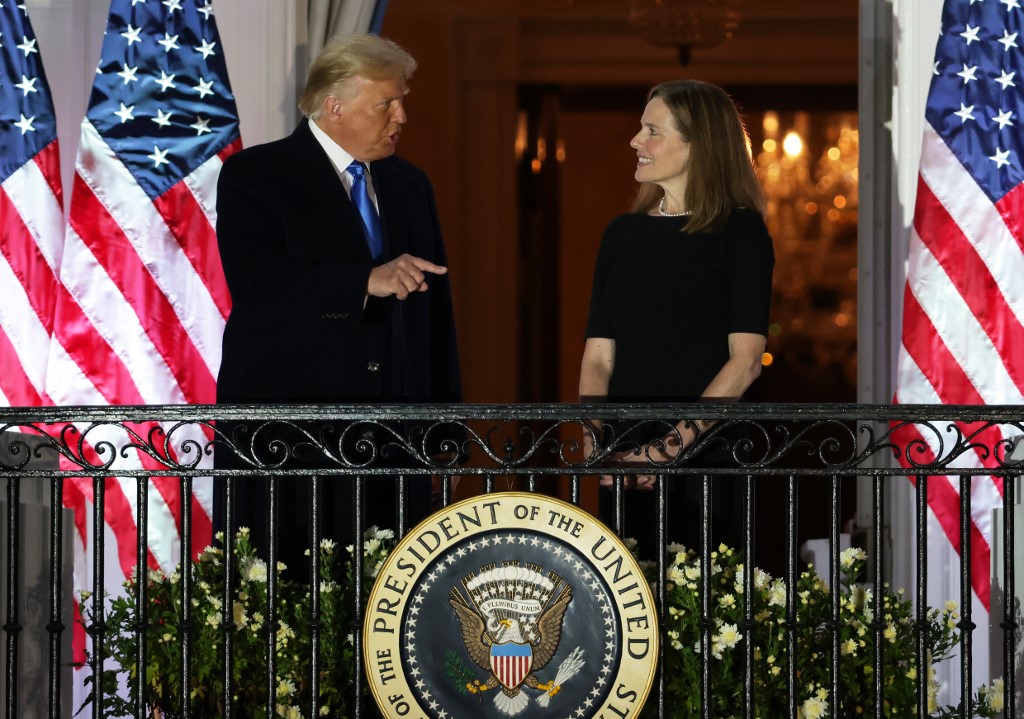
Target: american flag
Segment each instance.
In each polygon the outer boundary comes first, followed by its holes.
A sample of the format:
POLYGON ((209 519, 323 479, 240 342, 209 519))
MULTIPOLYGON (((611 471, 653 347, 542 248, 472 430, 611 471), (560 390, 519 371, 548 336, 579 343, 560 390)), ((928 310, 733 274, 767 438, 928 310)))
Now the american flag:
POLYGON ((63 246, 64 221, 55 116, 39 50, 24 4, 0 0, 0 298, 0 404, 11 406, 37 406, 49 403, 45 390, 45 376, 57 289, 56 274, 63 246))
MULTIPOLYGON (((59 276, 61 288, 56 304, 45 388, 56 405, 212 403, 229 298, 220 264, 215 235, 215 188, 222 160, 241 147, 237 116, 211 2, 204 0, 113 0, 87 114, 83 121, 59 276)), ((136 482, 112 476, 105 481, 105 542, 107 591, 115 592, 136 567, 136 482)), ((177 479, 154 478, 149 495, 149 567, 171 570, 179 560, 181 504, 177 479)), ((77 534, 76 587, 91 590, 95 581, 87 558, 98 531, 91 524, 92 479, 66 482, 64 504, 74 509, 77 534)), ((212 486, 197 481, 190 501, 193 515, 192 554, 200 552, 211 539, 212 486)), ((107 427, 87 436, 94 442, 108 438, 120 447, 129 440, 126 431, 107 427)), ((159 468, 152 457, 140 452, 117 463, 131 469, 159 468)), ((175 432, 175 448, 187 440, 206 441, 202 431, 175 432)), ((84 647, 84 633, 75 636, 76 659, 84 647)), ((151 426, 136 428, 147 437, 151 426)))
MULTIPOLYGON (((1024 11, 1019 0, 946 0, 929 93, 904 299, 903 338, 899 353, 896 402, 906 404, 1024 404, 1024 189, 1024 134, 1022 130, 1024 11)), ((974 591, 985 608, 989 609, 991 513, 1002 501, 1002 482, 996 478, 976 477, 971 488, 971 550, 974 591)), ((928 484, 930 508, 956 550, 960 553, 958 477, 932 477, 928 484)), ((910 426, 905 428, 903 440, 922 439, 932 454, 916 456, 917 461, 929 461, 941 451, 947 457, 950 436, 944 433, 945 449, 940 450, 935 433, 910 426)), ((978 468, 995 465, 995 458, 970 451, 954 461, 952 466, 978 468)), ((985 428, 980 439, 989 447, 1010 436, 1008 428, 985 428)), ((961 424, 966 436, 980 428, 961 424)))

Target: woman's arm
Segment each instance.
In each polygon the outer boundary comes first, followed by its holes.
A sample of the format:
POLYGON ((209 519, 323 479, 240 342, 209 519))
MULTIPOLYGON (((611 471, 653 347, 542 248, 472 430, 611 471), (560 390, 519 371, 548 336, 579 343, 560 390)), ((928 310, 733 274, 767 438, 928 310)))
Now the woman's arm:
POLYGON ((587 338, 581 365, 579 387, 579 397, 581 402, 603 401, 607 398, 609 383, 614 370, 615 358, 615 340, 606 338, 587 338))
MULTIPOLYGON (((604 402, 607 398, 609 385, 615 362, 615 341, 607 338, 587 338, 581 365, 579 385, 579 398, 581 402, 604 402)), ((583 444, 584 458, 591 459, 595 450, 595 437, 600 435, 600 420, 591 419, 586 422, 591 429, 583 429, 583 444)), ((602 477, 602 484, 611 484, 611 476, 602 477)))
MULTIPOLYGON (((729 358, 702 393, 701 398, 711 401, 726 402, 738 401, 760 374, 762 357, 766 346, 766 336, 754 333, 729 333, 728 338, 729 358)), ((650 445, 640 454, 624 453, 620 460, 647 464, 649 455, 651 460, 668 462, 675 458, 681 450, 692 443, 716 422, 707 420, 681 420, 676 426, 677 434, 673 432, 662 438, 664 451, 650 445)), ((636 481, 637 489, 653 489, 654 475, 639 475, 636 481)))

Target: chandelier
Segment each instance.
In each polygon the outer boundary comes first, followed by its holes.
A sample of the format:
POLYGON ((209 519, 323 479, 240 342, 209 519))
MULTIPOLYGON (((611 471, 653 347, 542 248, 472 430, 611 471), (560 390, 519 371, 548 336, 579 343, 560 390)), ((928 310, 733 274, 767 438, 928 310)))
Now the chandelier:
POLYGON ((682 64, 689 64, 690 48, 714 46, 731 37, 739 23, 738 0, 629 0, 629 22, 640 31, 649 42, 658 45, 670 45, 678 48, 682 64))

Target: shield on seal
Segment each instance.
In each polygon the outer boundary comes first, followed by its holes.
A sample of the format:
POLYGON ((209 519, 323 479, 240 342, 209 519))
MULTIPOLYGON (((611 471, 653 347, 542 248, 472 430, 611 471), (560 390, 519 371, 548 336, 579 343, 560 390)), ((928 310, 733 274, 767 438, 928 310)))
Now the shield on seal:
POLYGON ((492 644, 490 652, 490 662, 493 673, 503 685, 509 689, 517 687, 528 675, 532 666, 533 653, 531 644, 510 643, 492 644))

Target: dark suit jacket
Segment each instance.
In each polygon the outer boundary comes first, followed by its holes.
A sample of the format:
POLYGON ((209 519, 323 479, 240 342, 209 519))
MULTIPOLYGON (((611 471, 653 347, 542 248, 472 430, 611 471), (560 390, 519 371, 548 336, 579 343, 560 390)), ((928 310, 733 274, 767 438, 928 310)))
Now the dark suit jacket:
MULTIPOLYGON (((225 330, 218 386, 218 402, 365 402, 369 401, 458 402, 461 394, 448 275, 428 275, 428 292, 412 294, 407 300, 371 298, 363 308, 368 277, 374 264, 362 231, 361 219, 329 160, 304 120, 289 138, 245 149, 226 160, 218 182, 217 230, 220 253, 233 305, 225 330)), ((424 172, 394 155, 369 165, 381 213, 385 247, 380 263, 406 253, 447 266, 432 188, 424 172)))

